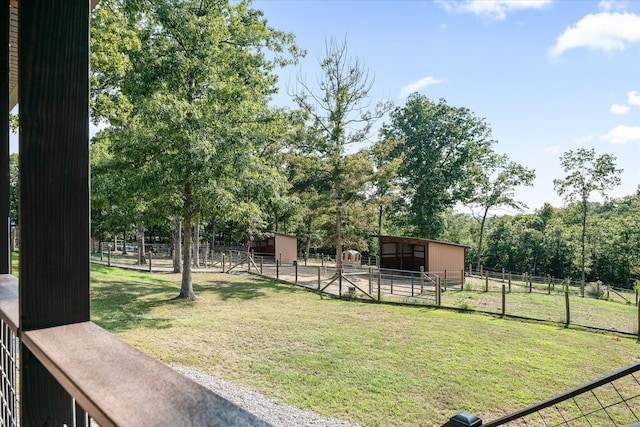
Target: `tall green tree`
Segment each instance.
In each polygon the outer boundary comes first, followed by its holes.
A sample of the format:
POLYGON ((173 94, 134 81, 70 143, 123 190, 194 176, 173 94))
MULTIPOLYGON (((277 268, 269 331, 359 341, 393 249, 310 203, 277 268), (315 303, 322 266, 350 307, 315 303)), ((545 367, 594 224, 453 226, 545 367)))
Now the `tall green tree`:
POLYGON ((615 157, 608 154, 597 156, 594 149, 578 148, 580 149, 566 151, 560 158, 560 163, 567 176, 563 179, 554 179, 554 187, 559 196, 569 203, 578 202, 581 208, 581 261, 580 265, 581 271, 581 291, 584 295, 586 255, 585 246, 587 228, 587 218, 590 196, 594 191, 600 193, 603 197, 607 197, 607 191, 620 184, 620 177, 621 169, 616 168, 615 157))
POLYGON ((443 98, 436 104, 422 94, 415 93, 409 96, 404 107, 398 107, 391 112, 391 122, 384 125, 381 131, 382 139, 386 141, 396 141, 395 147, 389 154, 391 158, 403 158, 398 172, 402 188, 409 205, 410 223, 415 234, 421 237, 438 238, 444 229, 443 215, 446 209, 469 198, 472 193, 474 182, 468 178, 478 169, 474 166, 490 150, 493 143, 489 127, 484 120, 477 117, 466 108, 449 106, 443 98))
POLYGON ((335 210, 335 226, 334 239, 336 250, 336 262, 340 268, 343 243, 343 207, 346 201, 345 187, 350 183, 345 179, 348 175, 346 156, 347 147, 366 140, 375 121, 381 117, 391 106, 387 103, 380 103, 371 111, 369 96, 374 80, 369 75, 368 70, 358 58, 349 58, 346 42, 339 43, 333 39, 326 43, 325 58, 320 62, 321 72, 317 82, 317 88, 313 87, 302 78, 298 79, 298 90, 294 97, 301 110, 307 114, 309 122, 308 146, 302 147, 308 153, 316 153, 326 160, 326 164, 329 168, 329 178, 332 185, 335 210))
POLYGON ((124 0, 120 4, 129 19, 129 28, 135 28, 140 44, 140 49, 127 49, 127 57, 131 65, 121 74, 110 72, 118 81, 117 89, 132 108, 122 123, 115 123, 110 149, 117 167, 129 180, 131 197, 144 203, 164 207, 169 214, 181 216, 183 222, 182 281, 179 298, 194 299, 191 270, 192 226, 201 216, 221 206, 231 206, 236 201, 236 177, 246 175, 261 157, 255 156, 267 139, 261 133, 275 114, 268 104, 276 89, 275 67, 295 61, 299 52, 293 41, 293 36, 270 28, 260 11, 251 8, 249 1, 153 0, 124 0))
POLYGON ((468 200, 466 204, 473 208, 479 208, 481 212, 479 216, 480 225, 477 246, 476 268, 480 271, 483 238, 486 220, 490 210, 494 208, 508 207, 520 211, 527 207, 525 203, 516 200, 514 192, 517 186, 531 186, 535 177, 535 172, 515 162, 509 160, 508 156, 491 153, 480 163, 478 172, 473 175, 475 183, 472 196, 468 200))

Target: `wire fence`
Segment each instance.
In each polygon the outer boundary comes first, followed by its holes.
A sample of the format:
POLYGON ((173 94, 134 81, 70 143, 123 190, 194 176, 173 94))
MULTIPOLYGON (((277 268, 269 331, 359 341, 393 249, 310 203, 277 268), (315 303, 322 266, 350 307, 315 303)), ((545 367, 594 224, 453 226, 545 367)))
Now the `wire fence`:
MULTIPOLYGON (((311 257, 305 265, 298 262, 283 263, 274 255, 258 256, 240 251, 210 252, 199 258, 200 263, 193 271, 214 272, 246 272, 304 287, 308 289, 341 298, 422 306, 426 305, 464 311, 476 311, 498 316, 549 322, 629 335, 638 335, 640 328, 640 306, 635 291, 611 288, 600 284, 591 285, 586 291, 578 283, 564 279, 488 271, 415 271, 380 269, 374 265, 337 269, 334 261, 321 257, 317 260, 311 257)), ((93 254, 93 258, 109 265, 123 265, 141 270, 156 271, 173 271, 172 259, 165 256, 148 255, 145 264, 140 264, 135 256, 109 255, 93 254)))
POLYGON ((636 363, 597 380, 525 409, 484 424, 486 427, 509 426, 543 426, 547 427, 556 426, 637 426, 640 419, 640 378, 638 374, 640 363, 636 363))

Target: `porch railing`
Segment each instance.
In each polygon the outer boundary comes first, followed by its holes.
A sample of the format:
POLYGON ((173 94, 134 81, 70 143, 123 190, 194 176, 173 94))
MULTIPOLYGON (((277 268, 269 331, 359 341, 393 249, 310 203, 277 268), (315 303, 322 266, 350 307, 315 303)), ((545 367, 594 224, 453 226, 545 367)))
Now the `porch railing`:
MULTIPOLYGON (((56 410, 56 418, 65 419, 68 426, 166 426, 170 425, 191 426, 221 425, 230 426, 269 426, 266 422, 180 374, 169 367, 137 350, 90 321, 23 332, 18 327, 18 279, 9 275, 0 275, 0 323, 2 343, 0 362, 2 379, 1 418, 3 426, 18 426, 21 419, 19 415, 20 399, 30 397, 21 395, 19 383, 18 358, 34 356, 51 379, 49 383, 57 398, 50 408, 42 408, 43 411, 56 410)), ((30 418, 23 414, 22 421, 30 418)))
POLYGON ((502 417, 493 421, 482 423, 482 419, 462 412, 466 416, 455 416, 443 426, 454 427, 482 426, 486 427, 509 426, 543 426, 547 427, 560 426, 636 426, 640 424, 640 361, 594 381, 524 409, 502 417))

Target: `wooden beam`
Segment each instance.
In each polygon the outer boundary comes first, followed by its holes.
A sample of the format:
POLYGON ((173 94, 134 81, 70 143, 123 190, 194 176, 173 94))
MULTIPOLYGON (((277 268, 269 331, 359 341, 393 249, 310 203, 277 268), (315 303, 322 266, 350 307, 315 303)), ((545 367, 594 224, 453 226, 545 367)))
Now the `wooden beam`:
MULTIPOLYGON (((18 16, 19 64, 18 75, 20 115, 19 149, 20 253, 19 319, 21 332, 87 321, 90 315, 89 294, 89 83, 89 2, 85 0, 20 0, 18 16)), ((70 414, 71 402, 67 393, 21 339, 20 346, 20 425, 72 425, 73 418, 70 414)))
POLYGON ((19 138, 20 166, 20 329, 29 330, 87 321, 90 315, 89 296, 89 17, 89 2, 85 0, 21 0, 19 4, 19 84, 20 130, 19 138))
POLYGON ((11 270, 10 237, 10 226, 9 222, 10 208, 9 156, 10 145, 9 126, 8 118, 9 114, 9 50, 10 28, 10 3, 6 0, 0 0, 0 87, 4 88, 0 92, 0 274, 9 274, 11 270))
MULTIPOLYGON (((178 426, 183 427, 222 426, 265 427, 269 424, 131 346, 91 322, 25 332, 22 337, 27 349, 31 351, 62 387, 75 397, 78 404, 90 413, 101 427, 116 426, 178 426)), ((28 426, 43 425, 35 422, 23 424, 28 426)), ((53 422, 46 425, 63 425, 53 422)))

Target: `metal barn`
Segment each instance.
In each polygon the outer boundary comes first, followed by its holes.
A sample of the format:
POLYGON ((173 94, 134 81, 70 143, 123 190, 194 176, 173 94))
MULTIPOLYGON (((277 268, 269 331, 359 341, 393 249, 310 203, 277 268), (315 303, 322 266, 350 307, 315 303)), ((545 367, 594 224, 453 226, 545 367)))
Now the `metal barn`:
POLYGON ((467 246, 453 243, 421 238, 379 235, 379 268, 418 271, 424 266, 424 271, 437 273, 446 271, 453 272, 463 271, 465 267, 465 257, 467 246))
POLYGON ((273 232, 271 235, 263 239, 253 241, 251 244, 251 250, 254 252, 255 256, 272 257, 279 260, 284 264, 289 264, 297 260, 297 237, 281 233, 273 232))

